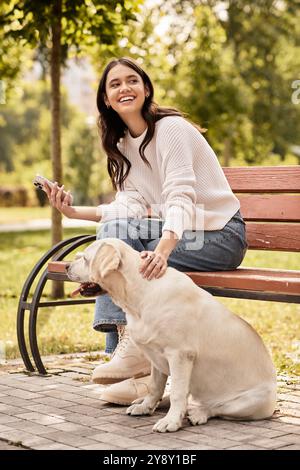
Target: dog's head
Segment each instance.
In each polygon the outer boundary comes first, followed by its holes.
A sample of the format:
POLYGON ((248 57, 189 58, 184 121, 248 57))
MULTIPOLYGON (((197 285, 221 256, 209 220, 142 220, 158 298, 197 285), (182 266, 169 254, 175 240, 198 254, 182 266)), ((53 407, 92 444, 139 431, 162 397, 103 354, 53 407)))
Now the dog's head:
POLYGON ((100 240, 93 243, 82 252, 78 253, 77 254, 74 261, 70 263, 67 269, 67 274, 70 280, 78 282, 94 282, 102 286, 102 285, 106 284, 105 280, 110 273, 117 271, 121 263, 121 253, 119 243, 120 241, 116 239, 103 239, 105 240, 100 240))

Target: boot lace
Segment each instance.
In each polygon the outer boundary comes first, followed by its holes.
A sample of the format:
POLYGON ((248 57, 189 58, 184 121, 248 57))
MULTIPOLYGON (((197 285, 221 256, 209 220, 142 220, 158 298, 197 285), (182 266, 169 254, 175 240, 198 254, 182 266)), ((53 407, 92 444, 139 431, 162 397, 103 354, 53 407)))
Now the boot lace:
POLYGON ((111 359, 115 356, 117 352, 122 352, 127 347, 129 340, 130 342, 130 337, 128 332, 126 328, 118 328, 118 344, 111 356, 111 359))

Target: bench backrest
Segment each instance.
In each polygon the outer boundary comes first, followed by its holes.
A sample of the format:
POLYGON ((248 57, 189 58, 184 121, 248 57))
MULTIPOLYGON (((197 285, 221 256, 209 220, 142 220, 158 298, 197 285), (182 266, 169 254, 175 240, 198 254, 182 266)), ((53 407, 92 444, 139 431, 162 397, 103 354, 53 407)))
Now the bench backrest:
POLYGON ((266 250, 287 251, 295 252, 300 251, 300 167, 294 166, 278 167, 227 167, 223 168, 225 174, 233 191, 239 199, 241 204, 241 212, 247 225, 247 237, 249 248, 266 250))

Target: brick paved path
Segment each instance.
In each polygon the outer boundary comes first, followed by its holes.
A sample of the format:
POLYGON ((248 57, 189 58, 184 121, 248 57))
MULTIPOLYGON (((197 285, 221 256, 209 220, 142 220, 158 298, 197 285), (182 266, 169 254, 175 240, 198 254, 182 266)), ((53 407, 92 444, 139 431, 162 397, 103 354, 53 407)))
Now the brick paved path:
POLYGON ((137 417, 126 416, 124 407, 105 403, 99 399, 101 387, 90 382, 90 373, 96 363, 87 360, 86 356, 79 356, 74 358, 50 363, 49 370, 53 375, 45 377, 25 375, 20 369, 9 366, 0 368, 0 450, 45 449, 93 449, 110 450, 139 449, 150 450, 160 449, 165 450, 238 449, 257 449, 300 450, 300 380, 284 377, 279 378, 279 398, 276 412, 273 419, 253 422, 234 422, 217 419, 210 420, 206 425, 193 427, 186 421, 183 429, 175 433, 160 434, 152 432, 152 425, 165 414, 165 410, 158 410, 153 416, 137 417))

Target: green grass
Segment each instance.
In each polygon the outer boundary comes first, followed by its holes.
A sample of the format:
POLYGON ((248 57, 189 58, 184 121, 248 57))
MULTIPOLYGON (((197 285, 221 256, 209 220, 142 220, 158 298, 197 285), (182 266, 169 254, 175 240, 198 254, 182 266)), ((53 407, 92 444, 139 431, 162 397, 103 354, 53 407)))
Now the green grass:
MULTIPOLYGON (((31 269, 41 256, 51 247, 50 235, 48 231, 33 232, 0 233, 0 244, 1 248, 0 257, 1 281, 0 304, 1 319, 0 326, 0 341, 4 342, 6 351, 6 358, 12 358, 19 357, 16 334, 16 314, 19 297, 22 287, 31 269)), ((40 309, 38 317, 38 336, 41 354, 54 354, 84 351, 92 351, 102 349, 104 345, 104 335, 96 332, 92 329, 93 311, 93 305, 48 308, 40 309)), ((85 228, 81 230, 65 229, 63 238, 68 238, 83 233, 94 233, 94 229, 89 230, 85 228)), ((43 300, 49 298, 52 283, 48 282, 43 293, 43 300)), ((73 283, 65 283, 65 291, 66 297, 75 288, 73 283)))
MULTIPOLYGON (((51 245, 49 232, 44 230, 39 232, 0 233, 0 265, 1 273, 0 310, 1 314, 0 329, 0 341, 5 345, 7 358, 14 358, 19 356, 16 335, 16 314, 19 295, 24 282, 30 270, 40 257, 51 245)), ((298 305, 272 302, 220 298, 218 299, 236 313, 245 319, 259 332, 273 356, 278 372, 293 375, 300 375, 300 309, 298 305)), ((104 335, 96 332, 91 328, 93 317, 93 305, 80 306, 60 307, 41 309, 38 318, 38 338, 42 354, 46 354, 98 350, 104 347, 104 335)), ((300 254, 272 252, 248 251, 242 266, 250 266, 291 269, 297 269, 300 264, 300 254)), ((89 230, 83 229, 67 229, 63 232, 65 238, 84 233, 94 233, 94 229, 89 230)), ((74 284, 66 284, 66 296, 74 288, 74 284)), ((43 295, 45 300, 50 292, 50 283, 43 295)))

